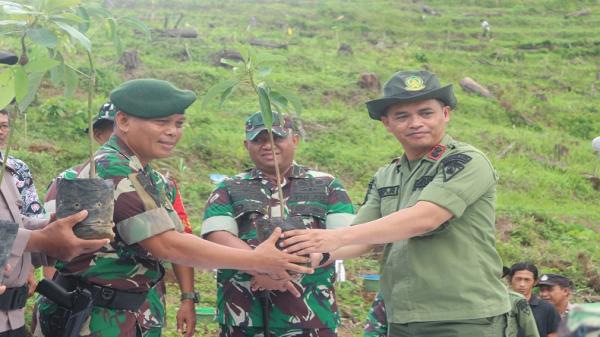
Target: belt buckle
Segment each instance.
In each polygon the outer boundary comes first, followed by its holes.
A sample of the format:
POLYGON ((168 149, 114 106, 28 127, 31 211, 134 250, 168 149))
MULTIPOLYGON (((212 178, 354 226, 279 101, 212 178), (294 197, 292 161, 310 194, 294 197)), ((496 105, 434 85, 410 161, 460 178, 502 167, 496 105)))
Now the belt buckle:
POLYGON ((102 287, 100 293, 100 295, 102 299, 107 301, 112 300, 115 294, 115 290, 110 288, 104 287, 102 287))

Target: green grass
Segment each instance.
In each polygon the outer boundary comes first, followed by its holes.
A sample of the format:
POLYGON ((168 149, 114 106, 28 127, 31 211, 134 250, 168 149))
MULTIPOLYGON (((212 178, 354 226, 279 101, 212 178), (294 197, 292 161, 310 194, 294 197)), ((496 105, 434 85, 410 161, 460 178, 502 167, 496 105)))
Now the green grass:
MULTIPOLYGON (((600 158, 592 153, 590 142, 600 131, 599 107, 600 38, 594 28, 600 26, 600 6, 597 1, 428 1, 426 5, 441 13, 440 17, 423 14, 420 1, 288 1, 284 2, 194 1, 127 1, 112 10, 117 14, 135 14, 153 28, 161 28, 165 14, 185 13, 181 26, 196 29, 200 35, 195 41, 154 36, 150 42, 132 31, 122 31, 127 50, 138 50, 143 65, 127 76, 164 78, 203 95, 208 87, 232 75, 230 70, 211 65, 211 55, 224 48, 232 49, 234 40, 245 41, 247 36, 289 43, 288 49, 265 51, 285 57, 286 61, 274 64, 270 81, 299 95, 305 108, 300 115, 308 135, 297 153, 298 162, 339 175, 356 205, 362 201, 368 181, 377 168, 403 153, 397 141, 378 123, 369 119, 363 103, 379 94, 366 91, 356 85, 360 72, 375 72, 383 83, 395 70, 427 68, 437 73, 444 83, 454 83, 459 103, 449 127, 449 133, 486 151, 499 173, 498 198, 499 250, 507 266, 519 260, 533 260, 543 272, 561 272, 575 279, 578 301, 600 292, 587 281, 599 272, 600 250, 600 194, 584 177, 600 165, 600 158), (487 99, 464 92, 457 83, 466 75, 487 86, 497 98, 487 99), (493 39, 480 39, 479 19, 486 16, 492 27, 493 39), (351 44, 354 54, 340 56, 335 52, 340 42, 351 44), (565 18, 565 14, 585 8, 592 9, 589 16, 565 18), (193 61, 182 61, 179 56, 187 45, 193 61), (567 148, 559 154, 557 146, 567 148)), ((215 104, 201 112, 197 102, 188 110, 185 134, 174 157, 156 164, 179 179, 189 212, 198 232, 204 203, 213 186, 207 176, 212 173, 234 174, 251 165, 243 146, 243 119, 259 107, 251 92, 245 90, 219 109, 215 104)), ((35 105, 27 112, 27 133, 21 116, 15 154, 31 165, 39 191, 60 171, 85 159, 85 143, 80 131, 84 126, 85 97, 82 93, 72 100, 61 96, 60 91, 46 86, 35 105), (42 152, 31 152, 37 146, 49 144, 42 152)), ((372 295, 361 291, 358 274, 378 270, 375 256, 346 262, 350 282, 337 285, 343 321, 340 331, 344 336, 359 335, 372 295)), ((100 106, 110 89, 125 79, 110 42, 99 27, 91 32, 100 73, 95 106, 100 106)), ((198 275, 197 284, 203 295, 203 305, 214 305, 215 283, 210 272, 198 275)), ((178 291, 170 284, 170 336, 173 330, 178 291)), ((17 50, 17 41, 2 37, 0 48, 17 50)), ((201 327, 205 335, 215 335, 216 326, 201 327)))

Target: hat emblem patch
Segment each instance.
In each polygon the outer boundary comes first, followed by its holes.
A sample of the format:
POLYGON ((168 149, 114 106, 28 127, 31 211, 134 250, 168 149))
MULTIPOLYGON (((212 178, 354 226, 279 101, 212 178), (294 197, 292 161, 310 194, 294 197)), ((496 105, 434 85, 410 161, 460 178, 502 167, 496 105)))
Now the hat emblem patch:
POLYGON ((410 91, 419 91, 425 89, 424 81, 421 77, 414 75, 405 79, 405 90, 410 91))

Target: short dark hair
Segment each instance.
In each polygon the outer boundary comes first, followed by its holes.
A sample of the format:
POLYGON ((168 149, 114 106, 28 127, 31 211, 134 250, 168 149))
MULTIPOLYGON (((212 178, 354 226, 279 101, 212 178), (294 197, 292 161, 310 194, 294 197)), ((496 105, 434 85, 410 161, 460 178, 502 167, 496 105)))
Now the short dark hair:
POLYGON ((510 280, 518 270, 519 271, 525 270, 529 271, 533 274, 534 278, 534 280, 538 280, 539 273, 537 268, 533 263, 529 262, 518 262, 514 264, 513 264, 506 272, 504 276, 508 276, 510 280))
POLYGON ((100 119, 102 120, 97 120, 97 121, 93 123, 93 130, 97 130, 108 129, 108 128, 113 129, 114 127, 114 121, 109 120, 105 119, 100 119))

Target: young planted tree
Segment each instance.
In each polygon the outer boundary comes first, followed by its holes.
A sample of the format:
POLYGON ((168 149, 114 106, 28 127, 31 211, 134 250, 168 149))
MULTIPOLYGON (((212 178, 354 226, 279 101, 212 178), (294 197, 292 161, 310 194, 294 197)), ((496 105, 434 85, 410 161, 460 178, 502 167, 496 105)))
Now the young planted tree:
MULTIPOLYGON (((273 123, 276 116, 282 118, 281 114, 275 115, 273 110, 277 110, 281 113, 287 112, 292 113, 299 113, 302 108, 300 101, 296 96, 281 90, 274 90, 268 83, 266 77, 271 73, 271 63, 286 60, 282 57, 273 55, 256 53, 253 49, 245 45, 239 44, 238 48, 243 59, 242 61, 237 61, 221 59, 221 63, 232 66, 234 78, 223 81, 215 85, 209 89, 203 99, 201 109, 205 109, 208 104, 214 99, 219 98, 219 107, 221 107, 238 87, 243 86, 250 86, 255 93, 259 104, 262 117, 271 145, 272 154, 275 162, 275 166, 279 200, 281 204, 280 211, 280 218, 285 220, 285 198, 284 200, 281 184, 282 180, 277 157, 275 154, 275 148, 272 130, 273 123), (257 84, 257 79, 261 80, 257 84)), ((283 119, 279 122, 283 125, 283 119)))
MULTIPOLYGON (((209 89, 203 100, 201 108, 204 110, 207 104, 215 98, 219 98, 219 108, 239 86, 250 86, 255 93, 258 101, 264 125, 267 131, 275 167, 278 198, 280 203, 280 212, 279 217, 275 217, 269 212, 267 221, 257 221, 257 235, 259 240, 263 241, 268 238, 276 227, 281 227, 283 231, 298 228, 303 228, 304 224, 302 221, 292 221, 296 218, 287 219, 285 212, 285 201, 282 188, 282 178, 277 157, 275 151, 275 144, 272 129, 275 118, 280 118, 279 125, 284 125, 282 113, 287 112, 300 112, 301 106, 299 99, 295 96, 281 91, 272 89, 266 80, 271 71, 270 63, 280 61, 284 58, 266 54, 257 54, 250 47, 243 45, 238 45, 243 61, 236 61, 221 59, 221 63, 230 65, 233 69, 234 77, 217 84, 209 89), (281 113, 274 115, 274 108, 281 113), (256 78, 263 80, 257 83, 256 78)), ((263 331, 265 336, 269 334, 270 292, 265 290, 259 294, 263 312, 263 331)))
MULTIPOLYGON (((103 23, 114 44, 118 55, 122 54, 122 45, 116 26, 121 23, 131 25, 147 33, 147 27, 133 17, 116 18, 111 12, 96 3, 90 3, 79 0, 32 0, 21 3, 0 0, 1 12, 0 27, 5 35, 17 37, 20 42, 20 51, 19 64, 14 66, 0 74, 0 106, 5 106, 15 99, 18 110, 26 116, 25 112, 28 106, 33 102, 42 81, 49 71, 51 82, 56 86, 63 86, 65 96, 73 96, 81 78, 85 81, 87 94, 87 109, 89 137, 89 151, 90 173, 86 183, 92 186, 83 188, 88 192, 76 196, 74 201, 69 203, 70 208, 62 217, 83 209, 88 209, 89 215, 85 222, 93 224, 94 213, 101 212, 101 207, 94 207, 101 204, 105 206, 104 212, 112 210, 112 186, 107 187, 104 181, 96 179, 94 160, 93 117, 92 106, 96 83, 96 71, 91 39, 86 35, 92 23, 103 23), (102 190, 106 200, 110 199, 109 204, 91 201, 94 192, 98 192, 98 188, 102 190), (85 55, 87 70, 80 70, 74 66, 82 50, 85 55)), ((73 192, 72 187, 61 189, 59 184, 59 200, 61 190, 73 192)), ((57 200, 59 207, 56 216, 61 216, 61 203, 57 200)), ((9 137, 7 152, 11 145, 9 137)))

